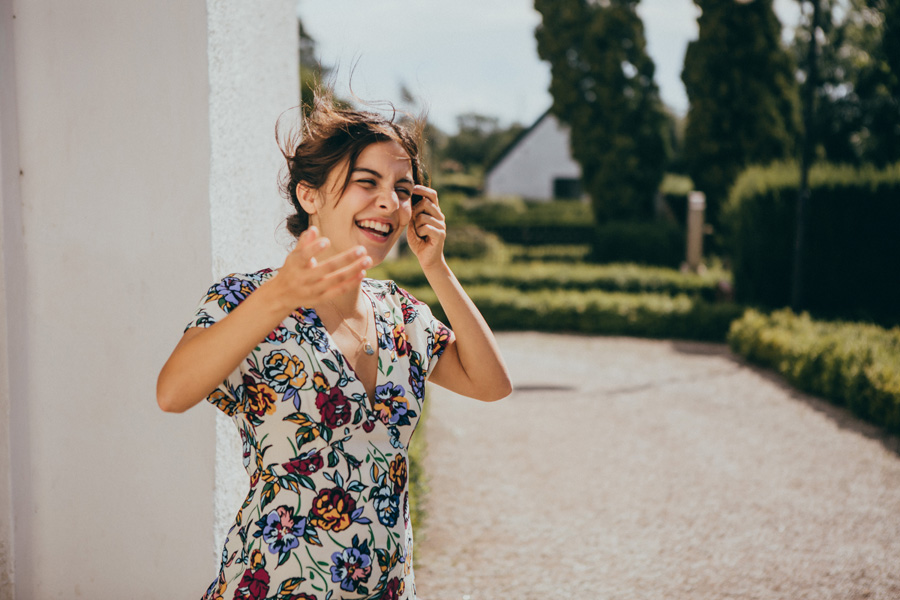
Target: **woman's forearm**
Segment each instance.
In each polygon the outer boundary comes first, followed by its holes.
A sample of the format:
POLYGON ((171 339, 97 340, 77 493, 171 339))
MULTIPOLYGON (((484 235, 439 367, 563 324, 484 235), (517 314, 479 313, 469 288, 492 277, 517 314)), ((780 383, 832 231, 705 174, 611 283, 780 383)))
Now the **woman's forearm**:
POLYGON ((441 261, 438 265, 424 271, 430 285, 435 292, 453 330, 455 340, 450 355, 443 357, 433 378, 437 384, 467 396, 484 400, 496 400, 508 396, 513 389, 508 372, 499 350, 496 340, 488 325, 445 261, 441 261), (442 368, 442 362, 453 359, 453 353, 457 356, 459 370, 453 364, 448 368, 442 368))

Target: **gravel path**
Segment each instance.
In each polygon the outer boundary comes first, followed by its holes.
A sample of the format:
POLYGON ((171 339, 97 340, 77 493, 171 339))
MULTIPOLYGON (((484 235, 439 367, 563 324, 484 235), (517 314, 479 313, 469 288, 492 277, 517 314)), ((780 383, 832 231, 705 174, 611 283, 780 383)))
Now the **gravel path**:
POLYGON ((900 456, 897 443, 828 404, 790 389, 775 377, 743 363, 721 345, 648 340, 517 333, 498 336, 517 390, 508 400, 484 405, 433 387, 425 466, 431 490, 425 499, 427 521, 418 535, 417 589, 422 600, 689 599, 900 599, 900 456))

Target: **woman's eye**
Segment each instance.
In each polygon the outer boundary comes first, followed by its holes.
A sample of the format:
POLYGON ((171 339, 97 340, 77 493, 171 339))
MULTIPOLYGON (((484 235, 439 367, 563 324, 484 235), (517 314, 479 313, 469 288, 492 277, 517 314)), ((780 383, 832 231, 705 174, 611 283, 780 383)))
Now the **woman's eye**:
POLYGON ((395 190, 398 195, 399 196, 403 198, 408 198, 412 195, 410 190, 406 188, 400 187, 402 188, 395 188, 395 190))
POLYGON ((357 182, 355 183, 362 184, 368 186, 373 186, 375 185, 375 181, 371 179, 359 179, 355 181, 357 182))

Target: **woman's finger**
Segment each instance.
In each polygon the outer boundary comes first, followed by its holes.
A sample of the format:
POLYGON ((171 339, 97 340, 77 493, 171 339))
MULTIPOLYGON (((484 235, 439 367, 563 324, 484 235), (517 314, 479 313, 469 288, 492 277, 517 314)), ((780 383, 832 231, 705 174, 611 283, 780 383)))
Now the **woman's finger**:
POLYGON ((417 184, 414 187, 412 191, 413 194, 422 196, 424 200, 425 199, 429 200, 436 205, 439 205, 437 191, 433 189, 426 186, 417 184))
POLYGON ((438 229, 445 229, 445 221, 428 214, 422 214, 417 217, 415 224, 417 231, 421 227, 425 225, 429 225, 438 229))
POLYGON ((313 276, 319 278, 324 277, 355 262, 368 257, 365 247, 357 246, 325 260, 319 263, 314 272, 313 276))
POLYGON ((427 224, 422 224, 417 227, 416 233, 419 238, 424 240, 426 239, 430 240, 439 239, 446 236, 446 229, 427 224))

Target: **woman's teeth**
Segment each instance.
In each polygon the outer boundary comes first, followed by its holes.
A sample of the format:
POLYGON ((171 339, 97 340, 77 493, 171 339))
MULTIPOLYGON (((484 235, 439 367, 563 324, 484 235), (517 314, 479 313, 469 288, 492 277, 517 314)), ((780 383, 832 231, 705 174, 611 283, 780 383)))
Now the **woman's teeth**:
POLYGON ((356 223, 361 228, 369 230, 380 235, 386 236, 390 234, 392 229, 390 224, 378 222, 373 220, 364 220, 356 223))

